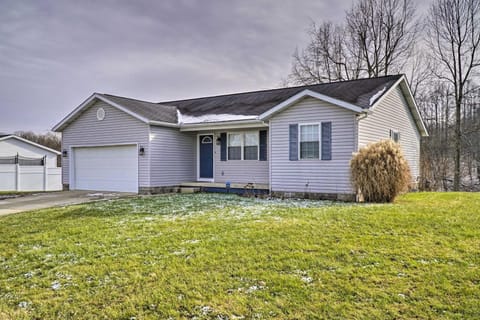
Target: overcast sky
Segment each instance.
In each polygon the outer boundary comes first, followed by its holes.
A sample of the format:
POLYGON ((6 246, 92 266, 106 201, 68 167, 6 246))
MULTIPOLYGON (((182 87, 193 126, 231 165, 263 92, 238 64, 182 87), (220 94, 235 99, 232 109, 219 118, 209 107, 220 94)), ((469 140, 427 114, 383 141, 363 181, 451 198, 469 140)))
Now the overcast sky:
POLYGON ((303 47, 308 41, 306 31, 312 21, 343 20, 344 12, 351 6, 352 0, 227 0, 95 1, 0 0, 0 132, 11 132, 19 130, 30 130, 41 133, 47 131, 94 92, 108 93, 156 102, 169 100, 278 87, 290 70, 292 54, 296 47, 303 47))

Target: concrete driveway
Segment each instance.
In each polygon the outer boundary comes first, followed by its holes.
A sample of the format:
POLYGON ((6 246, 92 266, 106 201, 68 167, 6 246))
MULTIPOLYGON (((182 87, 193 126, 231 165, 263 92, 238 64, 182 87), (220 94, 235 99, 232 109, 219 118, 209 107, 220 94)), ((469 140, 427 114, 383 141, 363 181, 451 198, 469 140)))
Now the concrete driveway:
POLYGON ((20 197, 10 198, 0 197, 0 216, 27 211, 47 208, 61 206, 84 203, 104 199, 113 199, 122 197, 136 195, 131 193, 108 192, 86 191, 61 191, 57 192, 36 193, 18 196, 20 197))

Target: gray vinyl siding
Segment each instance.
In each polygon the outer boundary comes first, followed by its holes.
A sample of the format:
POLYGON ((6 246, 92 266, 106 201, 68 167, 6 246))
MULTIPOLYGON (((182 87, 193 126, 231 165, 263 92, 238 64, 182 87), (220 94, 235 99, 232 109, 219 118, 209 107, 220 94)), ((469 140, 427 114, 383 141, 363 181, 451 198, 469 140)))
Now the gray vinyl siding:
POLYGON ((180 132, 179 129, 173 128, 154 126, 150 126, 150 159, 151 187, 172 186, 179 185, 184 182, 192 181, 196 180, 195 171, 196 163, 195 152, 196 144, 195 146, 196 133, 180 132))
POLYGON ((375 142, 384 139, 390 139, 390 129, 400 132, 400 143, 403 152, 409 163, 414 180, 420 174, 419 170, 420 152, 420 134, 414 121, 403 94, 399 86, 397 86, 374 108, 373 112, 363 119, 358 122, 358 147, 361 148, 369 143, 375 142))
POLYGON ((355 149, 355 115, 352 111, 312 98, 307 98, 290 107, 284 111, 276 115, 270 120, 271 158, 271 191, 349 194, 353 193, 350 182, 349 167, 349 162, 355 149), (323 122, 332 122, 332 160, 301 160, 293 161, 289 160, 289 124, 319 123, 323 122))
MULTIPOLYGON (((70 147, 75 146, 102 146, 120 144, 136 144, 144 146, 148 146, 149 126, 141 121, 103 102, 96 102, 63 130, 62 135, 62 150, 68 150, 69 154, 67 158, 62 157, 62 180, 64 184, 69 184, 69 161, 72 156, 70 147), (104 120, 99 121, 96 116, 96 112, 99 107, 104 108, 106 115, 104 120)), ((148 158, 148 150, 146 150, 146 154, 139 157, 139 187, 149 186, 150 182, 150 176, 148 158)))
MULTIPOLYGON (((221 145, 214 142, 214 182, 219 183, 229 182, 234 183, 245 183, 269 184, 269 162, 268 160, 270 155, 267 151, 267 161, 253 160, 234 160, 220 161, 221 151, 221 145)), ((221 132, 245 132, 267 130, 264 126, 263 128, 256 128, 237 130, 220 130, 213 132, 215 136, 214 141, 219 137, 221 132)), ((195 164, 195 177, 198 177, 196 172, 198 163, 195 164)), ((270 141, 267 141, 267 150, 270 148, 268 146, 270 141)), ((197 152, 197 146, 195 146, 195 152, 197 152)), ((198 145, 198 138, 196 138, 196 142, 198 145)), ((211 131, 206 133, 213 133, 211 131)), ((267 134, 267 140, 268 140, 268 132, 267 134)))

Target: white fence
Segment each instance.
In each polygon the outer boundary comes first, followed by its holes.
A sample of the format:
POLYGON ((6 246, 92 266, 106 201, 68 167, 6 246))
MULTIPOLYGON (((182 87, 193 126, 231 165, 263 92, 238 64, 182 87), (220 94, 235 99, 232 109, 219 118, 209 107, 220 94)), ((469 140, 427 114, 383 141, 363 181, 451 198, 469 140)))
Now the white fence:
POLYGON ((62 189, 61 176, 61 168, 48 168, 45 166, 22 166, 18 164, 0 164, 0 191, 56 191, 62 189))

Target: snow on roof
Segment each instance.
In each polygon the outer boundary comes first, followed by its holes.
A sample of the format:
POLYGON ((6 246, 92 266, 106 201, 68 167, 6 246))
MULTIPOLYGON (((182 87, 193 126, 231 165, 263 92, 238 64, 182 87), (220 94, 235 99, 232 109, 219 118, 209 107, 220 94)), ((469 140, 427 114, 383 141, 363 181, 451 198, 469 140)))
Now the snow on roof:
POLYGON ((227 114, 208 114, 197 116, 185 115, 180 113, 179 110, 177 114, 179 124, 184 124, 205 123, 220 122, 229 121, 250 120, 254 120, 258 118, 257 116, 253 115, 249 115, 227 114))
POLYGON ((372 96, 371 96, 369 101, 369 105, 372 106, 377 99, 386 91, 387 87, 385 85, 385 87, 372 96))

